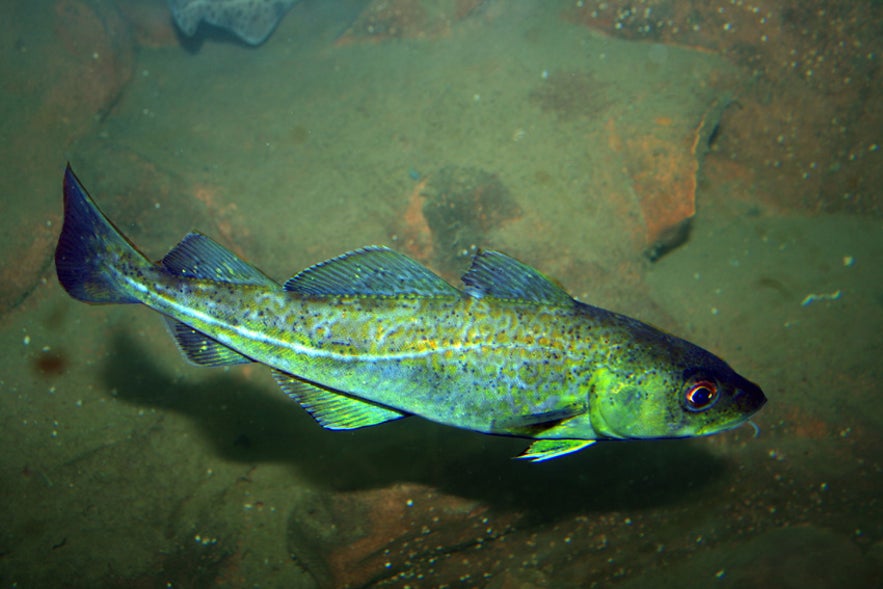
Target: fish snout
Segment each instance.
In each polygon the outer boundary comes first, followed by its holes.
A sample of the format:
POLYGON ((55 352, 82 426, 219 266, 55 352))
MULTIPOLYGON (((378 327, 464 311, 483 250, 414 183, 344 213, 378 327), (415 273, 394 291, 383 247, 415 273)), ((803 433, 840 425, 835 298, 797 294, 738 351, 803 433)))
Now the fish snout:
POLYGON ((747 417, 756 413, 766 404, 767 398, 760 387, 746 379, 740 378, 740 382, 735 384, 733 398, 733 404, 738 408, 739 412, 747 417))

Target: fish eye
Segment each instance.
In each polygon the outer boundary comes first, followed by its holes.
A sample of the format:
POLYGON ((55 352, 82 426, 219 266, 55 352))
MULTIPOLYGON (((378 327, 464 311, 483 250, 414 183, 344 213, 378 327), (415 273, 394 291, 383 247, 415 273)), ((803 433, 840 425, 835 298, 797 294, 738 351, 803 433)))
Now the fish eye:
POLYGON ((703 411, 711 407, 717 399, 718 395, 718 389, 717 384, 709 380, 700 379, 694 382, 687 388, 685 395, 686 408, 691 411, 703 411))

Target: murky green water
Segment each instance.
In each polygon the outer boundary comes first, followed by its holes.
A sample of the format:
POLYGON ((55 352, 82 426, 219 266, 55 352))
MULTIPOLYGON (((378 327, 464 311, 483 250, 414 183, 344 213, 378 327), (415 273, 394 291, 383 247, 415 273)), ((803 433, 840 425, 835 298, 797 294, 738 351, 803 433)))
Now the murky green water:
POLYGON ((880 378, 883 317, 883 239, 879 195, 879 42, 865 23, 881 16, 876 5, 860 20, 857 5, 719 2, 686 9, 678 2, 309 2, 294 5, 265 44, 252 48, 221 30, 202 28, 192 40, 178 35, 161 0, 41 0, 4 6, 3 168, 0 224, 6 237, 0 285, 0 497, 0 585, 11 587, 875 587, 883 576, 880 378), (704 439, 600 444, 577 454, 535 466, 510 460, 526 443, 447 428, 414 418, 353 432, 326 432, 282 394, 260 366, 212 370, 186 365, 155 315, 143 308, 88 306, 70 299, 57 284, 51 256, 61 220, 61 178, 67 160, 111 218, 152 258, 159 258, 189 230, 200 229, 281 280, 309 265, 366 244, 385 244, 415 256, 455 284, 477 247, 500 249, 536 266, 582 300, 651 322, 708 348, 763 387, 769 401, 750 426, 704 439), (685 242, 668 232, 695 209, 685 242), (654 263, 646 255, 662 240, 671 248, 654 263))

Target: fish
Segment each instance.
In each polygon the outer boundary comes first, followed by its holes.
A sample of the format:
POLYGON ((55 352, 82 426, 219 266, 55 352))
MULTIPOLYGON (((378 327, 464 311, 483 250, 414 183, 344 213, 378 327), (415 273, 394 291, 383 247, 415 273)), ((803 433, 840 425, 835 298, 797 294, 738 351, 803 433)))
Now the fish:
POLYGON ((630 317, 579 302, 541 272, 500 252, 479 249, 458 289, 412 258, 383 246, 367 246, 314 265, 280 283, 204 234, 191 231, 158 262, 152 262, 102 213, 68 164, 63 180, 64 220, 54 256, 59 284, 75 299, 96 304, 142 304, 162 314, 182 355, 194 365, 218 367, 257 362, 268 367, 281 389, 327 430, 353 430, 412 416, 480 433, 526 438, 532 443, 518 458, 540 463, 569 454, 603 440, 683 438, 713 434, 741 426, 767 402, 763 391, 709 351, 630 317))
POLYGON ((174 21, 184 36, 193 37, 202 21, 215 26, 231 31, 248 44, 260 45, 271 35, 281 20, 298 0, 167 0, 174 21))

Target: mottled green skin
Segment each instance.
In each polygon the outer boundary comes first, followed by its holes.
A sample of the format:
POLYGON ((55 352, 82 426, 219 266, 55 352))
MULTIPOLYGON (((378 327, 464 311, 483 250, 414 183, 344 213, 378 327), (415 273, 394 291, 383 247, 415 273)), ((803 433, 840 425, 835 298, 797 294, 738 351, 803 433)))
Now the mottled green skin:
MULTIPOLYGON (((208 336, 252 360, 333 391, 442 423, 475 431, 552 440, 579 440, 680 437, 710 434, 740 425, 766 401, 759 388, 734 372, 726 363, 703 349, 627 317, 574 301, 532 269, 498 258, 486 257, 484 271, 468 275, 471 290, 462 292, 412 271, 409 278, 406 261, 400 295, 319 295, 290 292, 226 252, 190 275, 187 256, 199 251, 192 243, 179 250, 183 270, 170 260, 152 265, 104 217, 68 168, 65 178, 65 222, 56 252, 58 279, 73 297, 93 303, 142 303, 208 336), (689 407, 684 397, 697 380, 714 383, 716 402, 701 410, 689 407), (487 296, 499 292, 525 292, 522 298, 487 296), (528 277, 520 286, 518 276, 528 277)), ((568 443, 561 452, 538 446, 534 456, 544 460, 582 446, 568 443)))
POLYGON ((260 286, 223 284, 172 277, 160 269, 128 270, 129 275, 138 275, 145 292, 138 297, 147 305, 183 322, 255 360, 303 379, 437 422, 481 432, 543 438, 584 439, 682 437, 714 433, 743 423, 751 410, 737 402, 719 402, 713 411, 696 414, 685 410, 681 401, 685 369, 698 368, 714 372, 731 397, 743 380, 717 358, 698 347, 632 319, 574 301, 562 306, 464 295, 431 297, 305 296, 260 286))

